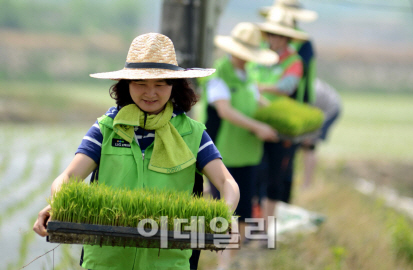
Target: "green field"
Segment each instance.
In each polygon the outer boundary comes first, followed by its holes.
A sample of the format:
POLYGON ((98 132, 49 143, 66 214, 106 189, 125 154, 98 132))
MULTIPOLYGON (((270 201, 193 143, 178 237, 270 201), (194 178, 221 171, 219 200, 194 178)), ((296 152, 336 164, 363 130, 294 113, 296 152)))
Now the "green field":
POLYGON ((342 93, 343 105, 343 112, 335 127, 327 144, 324 144, 320 151, 325 158, 346 159, 383 160, 402 161, 413 162, 413 153, 409 147, 413 142, 413 95, 401 94, 390 94, 378 93, 370 93, 342 93))
POLYGON ((101 116, 110 107, 116 105, 109 95, 109 87, 115 82, 108 80, 96 80, 89 84, 81 84, 58 82, 53 83, 25 82, 11 82, 1 81, 0 101, 2 105, 0 121, 16 123, 62 123, 66 124, 87 123, 93 123, 97 117, 101 116))

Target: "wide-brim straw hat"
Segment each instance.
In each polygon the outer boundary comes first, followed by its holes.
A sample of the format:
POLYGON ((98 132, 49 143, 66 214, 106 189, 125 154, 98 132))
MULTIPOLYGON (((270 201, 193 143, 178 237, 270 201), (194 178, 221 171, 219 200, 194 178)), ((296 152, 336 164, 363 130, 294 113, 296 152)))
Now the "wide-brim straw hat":
POLYGON ((272 8, 268 14, 266 22, 262 23, 256 23, 261 31, 279 35, 289 37, 294 39, 303 40, 308 40, 310 36, 306 33, 295 29, 294 19, 291 13, 286 10, 282 8, 272 8))
POLYGON ((190 68, 186 69, 178 66, 176 55, 173 43, 167 36, 157 33, 149 33, 138 36, 134 39, 131 44, 127 55, 125 67, 121 70, 109 72, 90 74, 90 76, 94 78, 119 80, 124 79, 130 80, 147 79, 167 79, 190 78, 206 77, 215 72, 215 69, 190 68))
POLYGON ((251 61, 259 63, 265 65, 272 65, 278 62, 279 57, 276 53, 268 49, 262 48, 260 47, 261 35, 260 29, 252 23, 243 22, 236 25, 232 31, 230 36, 225 36, 219 35, 215 37, 214 42, 216 46, 224 51, 241 59, 247 61, 251 61))
POLYGON ((304 9, 300 3, 296 0, 275 0, 273 6, 266 6, 259 9, 259 12, 261 16, 267 17, 271 9, 275 7, 281 7, 287 9, 293 16, 295 20, 306 22, 310 22, 314 21, 318 19, 318 15, 317 12, 310 10, 304 9))

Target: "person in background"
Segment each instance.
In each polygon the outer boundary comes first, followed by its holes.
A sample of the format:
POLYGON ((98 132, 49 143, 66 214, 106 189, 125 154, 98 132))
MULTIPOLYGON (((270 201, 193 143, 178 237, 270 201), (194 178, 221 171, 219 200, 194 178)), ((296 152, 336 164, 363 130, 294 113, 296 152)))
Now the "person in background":
MULTIPOLYGON (((303 78, 302 82, 304 89, 301 93, 302 97, 298 98, 321 109, 325 114, 325 121, 321 130, 321 134, 319 138, 306 140, 302 143, 304 170, 303 188, 309 187, 313 181, 314 173, 317 161, 316 153, 314 148, 320 140, 324 141, 331 124, 335 121, 339 114, 341 105, 338 93, 329 85, 323 81, 317 78, 316 65, 316 57, 312 40, 301 40, 295 39, 290 42, 290 46, 295 49, 300 56, 303 62, 303 78)), ((301 3, 297 0, 275 0, 273 6, 260 8, 260 15, 266 17, 271 9, 276 8, 282 8, 291 13, 294 19, 295 29, 302 31, 298 26, 297 22, 313 22, 319 17, 315 11, 304 9, 301 3)))
MULTIPOLYGON (((197 102, 197 97, 186 79, 210 76, 215 69, 185 69, 178 66, 173 42, 166 36, 156 33, 149 33, 135 37, 128 52, 125 67, 121 70, 110 72, 91 74, 93 78, 117 80, 110 90, 111 97, 115 99, 117 106, 113 107, 92 126, 83 139, 73 159, 66 169, 54 180, 51 190, 52 195, 57 192, 63 183, 75 179, 85 179, 90 173, 94 172, 93 180, 114 187, 127 187, 131 189, 156 188, 193 192, 201 171, 219 191, 231 210, 235 210, 239 200, 239 189, 235 181, 221 160, 219 152, 205 131, 204 125, 188 117, 185 113, 197 102), (116 144, 116 140, 124 140, 123 145, 116 144)), ((87 269, 147 269, 197 269, 197 260, 193 263, 191 250, 133 248, 129 247, 91 246, 85 245, 82 251, 81 266, 87 269)), ((42 236, 48 235, 46 229, 50 209, 50 205, 40 211, 33 228, 35 232, 42 236)))
MULTIPOLYGON (((289 44, 290 47, 297 52, 301 59, 303 67, 302 76, 297 91, 291 96, 296 99, 296 100, 314 105, 316 100, 315 91, 315 80, 317 75, 315 53, 313 43, 310 39, 303 39, 291 38, 289 44)), ((266 6, 259 9, 259 14, 265 18, 267 18, 272 9, 274 13, 277 10, 281 10, 288 13, 292 16, 293 20, 294 29, 303 32, 298 26, 297 21, 308 22, 313 22, 318 18, 318 14, 311 10, 304 9, 302 5, 296 0, 275 0, 272 6, 266 6)), ((262 217, 261 200, 264 193, 262 185, 258 185, 256 193, 253 200, 253 217, 262 217)), ((269 46, 264 41, 263 43, 263 47, 269 46)))
MULTIPOLYGON (((253 186, 256 180, 256 167, 261 161, 263 150, 263 141, 269 141, 273 142, 277 140, 277 132, 268 125, 252 118, 259 105, 260 95, 256 86, 245 73, 245 66, 248 61, 255 61, 264 65, 271 65, 277 62, 278 56, 274 51, 259 48, 261 36, 260 30, 252 23, 243 22, 236 25, 229 36, 216 36, 214 41, 216 46, 228 54, 217 60, 214 65, 216 72, 205 84, 204 99, 207 117, 206 126, 209 133, 221 154, 224 162, 231 174, 236 180, 240 189, 240 200, 235 214, 239 216, 239 227, 243 241, 244 220, 251 217, 251 203, 253 186)), ((225 251, 219 258, 218 269, 227 269, 234 254, 225 251)), ((218 197, 216 190, 212 187, 212 193, 214 197, 218 197)))
MULTIPOLYGON (((294 25, 294 20, 291 14, 282 9, 271 9, 265 22, 256 24, 264 34, 268 42, 270 50, 276 51, 280 58, 278 63, 270 67, 266 67, 257 63, 249 63, 247 70, 253 80, 257 82, 259 90, 270 101, 276 99, 278 95, 282 95, 296 98, 299 90, 300 81, 303 75, 303 65, 300 57, 289 45, 292 39, 299 39, 304 40, 308 39, 308 34, 295 30, 294 25)), ((259 179, 266 182, 266 190, 262 199, 263 213, 263 217, 274 216, 277 201, 289 202, 293 177, 293 160, 298 144, 293 144, 291 140, 283 140, 277 143, 267 142, 264 146, 264 154, 262 162, 259 168, 259 179)))
POLYGON ((301 149, 303 150, 304 170, 304 177, 302 187, 305 189, 310 187, 314 181, 314 176, 315 170, 317 163, 316 148, 317 144, 321 141, 325 141, 328 133, 333 123, 335 123, 339 116, 342 109, 341 100, 339 95, 335 89, 325 82, 318 79, 317 78, 315 87, 316 93, 316 101, 315 106, 321 109, 324 113, 324 122, 321 131, 320 135, 315 139, 304 140, 301 145, 301 149))
MULTIPOLYGON (((305 40, 299 39, 291 39, 290 45, 298 54, 301 58, 303 63, 303 75, 300 84, 301 91, 296 92, 296 99, 310 104, 314 104, 316 100, 315 91, 315 80, 317 75, 316 68, 316 57, 313 42, 309 39, 305 40)), ((319 17, 315 11, 304 9, 298 0, 275 0, 273 6, 260 8, 260 13, 263 17, 267 17, 269 13, 272 9, 282 9, 291 14, 294 21, 294 28, 299 31, 303 31, 298 26, 297 21, 306 22, 313 22, 319 17)))

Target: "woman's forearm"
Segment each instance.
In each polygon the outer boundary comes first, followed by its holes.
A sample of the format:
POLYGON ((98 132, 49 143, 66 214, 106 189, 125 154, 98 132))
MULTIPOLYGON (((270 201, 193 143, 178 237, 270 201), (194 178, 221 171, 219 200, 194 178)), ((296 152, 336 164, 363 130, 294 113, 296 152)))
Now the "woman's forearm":
POLYGON ((59 190, 62 184, 69 181, 70 179, 74 179, 83 180, 95 169, 96 169, 97 165, 94 160, 87 156, 80 153, 75 155, 75 156, 67 168, 53 181, 51 189, 51 193, 52 195, 59 190))
POLYGON ((235 181, 232 179, 226 179, 224 183, 220 192, 221 196, 226 202, 232 211, 235 211, 239 202, 240 197, 239 194, 239 188, 235 181))
POLYGON ((220 193, 221 197, 225 200, 231 210, 234 212, 238 204, 240 198, 240 194, 238 185, 234 179, 220 159, 215 159, 206 164, 202 172, 204 173, 209 180, 217 189, 220 193))
POLYGON ((233 108, 231 106, 229 102, 225 100, 220 100, 215 102, 215 106, 217 110, 219 117, 228 121, 235 125, 250 131, 254 132, 257 128, 262 123, 254 119, 244 115, 233 108))

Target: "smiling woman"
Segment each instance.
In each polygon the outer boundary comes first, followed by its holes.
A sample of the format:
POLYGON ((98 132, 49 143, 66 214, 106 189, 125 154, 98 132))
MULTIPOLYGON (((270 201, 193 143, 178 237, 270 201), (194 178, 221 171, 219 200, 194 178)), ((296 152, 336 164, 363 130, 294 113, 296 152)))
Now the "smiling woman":
POLYGON ((132 100, 144 111, 150 114, 157 114, 163 110, 167 101, 168 101, 171 95, 172 89, 172 85, 167 84, 166 80, 148 79, 150 80, 145 80, 129 81, 129 90, 132 100))
MULTIPOLYGON (((213 73, 215 69, 184 69, 177 65, 175 50, 171 40, 165 36, 154 32, 136 37, 132 43, 128 53, 125 66, 122 70, 93 74, 92 77, 119 81, 111 87, 110 93, 117 106, 113 107, 94 124, 83 139, 72 161, 62 174, 56 178, 52 185, 52 195, 65 183, 75 179, 84 179, 93 172, 92 180, 113 188, 120 187, 131 189, 142 189, 157 188, 198 194, 202 192, 202 174, 206 175, 220 192, 229 210, 234 211, 239 201, 239 187, 222 162, 219 152, 206 132, 204 125, 191 119, 185 114, 197 101, 194 90, 189 86, 187 78, 205 77, 213 73)), ((85 244, 80 266, 90 269, 197 269, 197 253, 192 254, 192 250, 165 250, 160 253, 158 249, 89 246, 85 244)), ((50 204, 40 212, 33 229, 40 235, 47 236, 46 223, 50 216, 50 204)))
POLYGON ((157 112, 153 112, 150 108, 145 106, 152 105, 160 105, 163 101, 164 105, 168 100, 173 100, 174 109, 182 110, 186 112, 190 110, 192 106, 196 104, 198 98, 186 79, 163 79, 157 80, 153 79, 137 80, 126 80, 122 79, 111 87, 110 92, 111 97, 115 100, 118 107, 118 109, 130 104, 137 104, 141 98, 143 103, 138 105, 143 111, 152 114, 158 114, 164 107, 157 112), (154 101, 157 101, 158 103, 149 104, 154 101), (165 90, 170 86, 171 90, 165 90))

